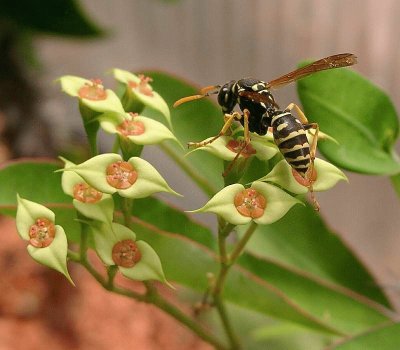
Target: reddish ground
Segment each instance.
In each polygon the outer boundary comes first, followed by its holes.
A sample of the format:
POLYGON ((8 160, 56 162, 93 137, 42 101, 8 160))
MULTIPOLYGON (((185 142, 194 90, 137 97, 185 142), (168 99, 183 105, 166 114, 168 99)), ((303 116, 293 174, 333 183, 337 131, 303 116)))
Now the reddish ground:
POLYGON ((120 296, 113 295, 105 291, 81 267, 72 268, 72 275, 77 287, 72 287, 63 276, 37 264, 31 259, 26 251, 26 244, 16 233, 13 220, 0 217, 1 246, 0 253, 0 350, 40 350, 44 349, 61 350, 69 349, 84 350, 116 350, 123 349, 146 350, 183 350, 187 349, 208 350, 212 348, 195 338, 191 332, 157 309, 148 305, 144 305, 120 296))

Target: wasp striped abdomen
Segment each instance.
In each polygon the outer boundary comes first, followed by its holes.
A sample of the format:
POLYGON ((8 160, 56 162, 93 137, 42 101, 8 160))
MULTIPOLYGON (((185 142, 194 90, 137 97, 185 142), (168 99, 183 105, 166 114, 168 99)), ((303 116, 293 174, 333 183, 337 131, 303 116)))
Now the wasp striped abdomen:
POLYGON ((286 160, 302 177, 306 178, 306 173, 311 164, 310 150, 310 146, 307 139, 306 132, 302 123, 289 112, 281 112, 272 117, 271 124, 273 131, 274 140, 286 160))

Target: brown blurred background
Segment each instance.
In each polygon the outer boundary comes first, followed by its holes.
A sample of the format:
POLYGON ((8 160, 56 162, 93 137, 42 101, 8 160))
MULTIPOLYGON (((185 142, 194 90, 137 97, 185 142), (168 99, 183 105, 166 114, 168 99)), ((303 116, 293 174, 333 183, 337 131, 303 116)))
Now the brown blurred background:
MULTIPOLYGON (((33 123, 27 137, 18 141, 18 155, 46 154, 50 140, 58 150, 82 136, 81 126, 75 103, 61 93, 59 87, 54 81, 57 77, 67 74, 79 75, 89 78, 104 77, 104 73, 114 67, 132 70, 156 68, 178 75, 201 86, 219 83, 248 76, 270 80, 294 69, 299 61, 310 58, 321 58, 335 53, 352 52, 358 56, 359 64, 353 68, 387 91, 398 110, 400 103, 400 28, 398 20, 400 13, 400 2, 396 0, 190 0, 171 1, 150 0, 86 0, 81 2, 86 13, 108 33, 104 38, 93 40, 76 40, 45 35, 35 37, 34 44, 39 66, 29 70, 35 89, 39 119, 33 123), (33 147, 38 138, 45 141, 33 147)), ((322 208, 321 214, 328 222, 368 265, 393 297, 400 295, 400 231, 399 202, 388 178, 367 176, 348 173, 350 184, 340 184, 330 192, 317 194, 322 208)), ((187 197, 177 202, 180 207, 191 209, 201 206, 206 198, 200 193, 194 193, 185 175, 177 173, 172 163, 154 148, 144 154, 145 158, 156 164, 173 188, 187 197)), ((277 91, 276 98, 282 106, 297 101, 294 85, 277 91)))

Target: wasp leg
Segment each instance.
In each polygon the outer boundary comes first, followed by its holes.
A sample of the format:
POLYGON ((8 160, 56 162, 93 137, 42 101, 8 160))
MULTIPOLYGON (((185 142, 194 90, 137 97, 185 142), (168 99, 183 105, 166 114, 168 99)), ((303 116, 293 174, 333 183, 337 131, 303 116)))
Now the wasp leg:
POLYGON ((306 173, 306 179, 309 185, 307 186, 310 194, 310 198, 316 211, 319 211, 320 207, 314 195, 313 186, 313 182, 315 181, 314 176, 315 173, 314 168, 314 162, 316 155, 316 151, 318 139, 319 127, 317 123, 309 123, 305 115, 298 105, 291 103, 284 111, 290 111, 294 109, 297 113, 300 121, 303 125, 305 130, 314 129, 315 131, 313 138, 312 144, 310 146, 310 162, 311 160, 310 166, 306 173))
POLYGON ((310 154, 311 164, 308 170, 307 169, 306 177, 310 185, 308 187, 310 194, 311 199, 313 203, 314 207, 316 211, 319 211, 320 207, 314 195, 313 188, 313 182, 315 181, 314 176, 314 162, 316 154, 316 151, 318 140, 319 127, 317 123, 311 123, 309 124, 303 125, 306 130, 312 129, 316 130, 313 136, 312 144, 310 146, 310 154))
POLYGON ((286 107, 285 111, 289 112, 293 110, 294 108, 297 113, 299 117, 299 119, 303 125, 305 125, 309 124, 308 120, 305 115, 304 113, 297 104, 293 103, 291 103, 286 107))
POLYGON ((232 124, 235 120, 240 120, 242 116, 237 112, 233 112, 232 114, 225 114, 224 117, 224 124, 220 132, 216 136, 211 139, 207 141, 197 142, 189 142, 188 145, 189 148, 196 148, 205 146, 213 142, 223 135, 225 135, 230 128, 232 124))
POLYGON ((250 143, 250 137, 249 124, 249 118, 250 112, 246 109, 244 109, 243 114, 244 115, 239 117, 243 117, 244 121, 243 126, 244 124, 244 140, 241 147, 237 153, 235 157, 223 173, 223 177, 226 177, 241 154, 246 148, 250 143))

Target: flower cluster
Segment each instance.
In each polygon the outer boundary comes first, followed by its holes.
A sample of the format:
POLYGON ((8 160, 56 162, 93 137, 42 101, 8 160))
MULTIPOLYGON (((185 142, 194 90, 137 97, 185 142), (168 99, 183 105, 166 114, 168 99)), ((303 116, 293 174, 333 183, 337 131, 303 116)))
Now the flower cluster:
MULTIPOLYGON (((105 89, 100 79, 89 80, 74 76, 65 76, 60 79, 62 90, 79 101, 79 107, 88 138, 95 143, 99 126, 107 133, 116 135, 123 156, 117 153, 108 153, 96 155, 78 165, 62 157, 64 164, 62 171, 62 190, 72 198, 72 203, 78 214, 79 223, 87 227, 80 235, 89 235, 88 239, 93 242, 95 250, 106 266, 117 266, 120 272, 126 277, 137 280, 147 280, 152 279, 166 282, 160 259, 151 246, 142 240, 136 240, 136 235, 131 229, 116 222, 116 210, 115 197, 121 201, 147 197, 155 193, 164 192, 178 195, 155 168, 151 164, 140 157, 142 146, 160 143, 167 140, 178 141, 170 130, 170 114, 167 104, 151 87, 149 78, 117 69, 112 72, 123 91, 121 99, 111 89, 105 89), (167 126, 141 114, 145 106, 159 111, 165 118, 167 126)), ((68 245, 68 235, 60 225, 56 225, 56 215, 49 209, 40 204, 18 197, 17 228, 21 237, 29 242, 28 251, 34 259, 62 273, 72 282, 67 269, 68 245)))
MULTIPOLYGON (((65 167, 59 170, 62 174, 62 190, 70 197, 79 221, 85 228, 80 235, 87 235, 97 254, 106 266, 116 266, 123 276, 136 280, 147 280, 152 279, 166 282, 160 259, 152 247, 144 241, 136 239, 136 233, 129 228, 130 206, 120 205, 161 192, 178 195, 155 168, 140 156, 143 146, 171 141, 180 144, 172 131, 170 111, 167 104, 152 87, 150 78, 114 68, 112 72, 119 86, 120 96, 105 87, 99 78, 90 80, 72 76, 65 76, 59 79, 63 91, 78 99, 82 118, 94 156, 78 164, 61 157, 65 167), (115 153, 97 154, 97 133, 99 128, 116 137, 115 153), (164 124, 145 115, 147 108, 155 110, 164 117, 164 124), (125 226, 118 222, 118 209, 123 211, 125 226)), ((235 174, 225 181, 225 187, 217 193, 201 208, 192 212, 213 212, 226 222, 235 225, 245 225, 252 221, 258 224, 270 224, 280 219, 297 203, 303 203, 296 197, 308 192, 312 186, 313 192, 326 190, 347 177, 338 169, 322 159, 315 159, 313 177, 310 181, 299 175, 283 158, 270 132, 263 136, 253 135, 250 143, 245 143, 242 128, 238 127, 228 136, 222 136, 213 140, 208 139, 196 145, 205 145, 189 152, 205 151, 230 163, 227 173, 236 165, 235 174), (246 166, 254 157, 273 165, 268 173, 249 183, 241 180, 246 170, 246 166)), ((45 206, 18 197, 17 226, 20 236, 29 242, 28 252, 36 260, 62 273, 72 282, 67 269, 68 245, 68 235, 61 226, 56 224, 56 215, 45 206)), ((320 138, 330 138, 320 133, 320 138)))
MULTIPOLYGON (((205 143, 204 147, 196 148, 190 152, 205 151, 226 161, 243 162, 248 162, 250 158, 255 157, 263 161, 274 161, 275 165, 269 173, 246 186, 239 183, 229 185, 213 196, 203 207, 191 212, 211 212, 217 214, 231 224, 238 225, 246 224, 252 221, 259 224, 268 224, 276 221, 283 217, 292 206, 297 203, 303 203, 295 196, 308 193, 312 184, 312 191, 324 191, 331 188, 339 181, 348 179, 341 170, 322 159, 315 158, 312 179, 308 180, 295 171, 283 157, 274 142, 272 134, 269 130, 265 136, 253 135, 250 143, 246 145, 242 136, 237 137, 239 127, 229 136, 222 136, 211 143, 207 143, 212 138, 204 140, 200 144, 205 143)), ((320 139, 334 140, 324 133, 320 133, 320 139)), ((241 167, 242 173, 234 174, 239 182, 245 168, 241 167)), ((311 144, 313 135, 309 134, 311 144)))

